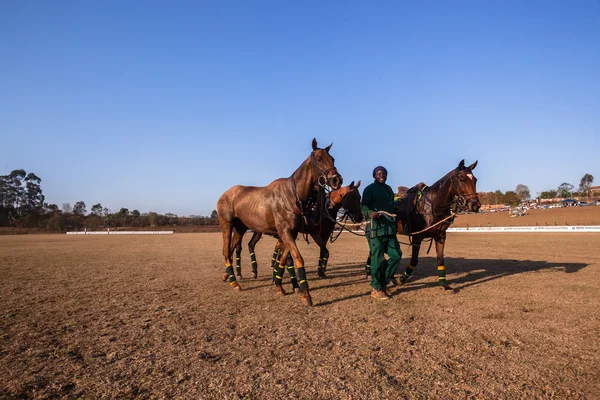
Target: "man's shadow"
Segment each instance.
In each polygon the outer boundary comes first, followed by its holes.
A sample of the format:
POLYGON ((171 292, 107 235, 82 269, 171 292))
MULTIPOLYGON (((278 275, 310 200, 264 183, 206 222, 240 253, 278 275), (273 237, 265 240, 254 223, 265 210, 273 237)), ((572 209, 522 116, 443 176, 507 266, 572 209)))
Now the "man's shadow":
MULTIPOLYGON (((457 274, 462 275, 455 278, 449 278, 448 282, 455 294, 463 289, 473 286, 481 285, 500 278, 523 273, 553 270, 557 272, 570 273, 575 273, 590 265, 585 263, 572 263, 506 259, 472 259, 445 257, 446 272, 450 275, 457 274)), ((428 278, 437 277, 437 264, 436 257, 421 257, 418 264, 406 284, 394 288, 392 294, 396 294, 438 286, 438 282, 425 282, 428 278)), ((365 281, 365 263, 356 263, 332 266, 327 269, 331 278, 346 277, 362 277, 362 278, 322 285, 310 290, 319 290, 346 286, 365 281)), ((370 291, 357 295, 353 295, 317 304, 317 306, 329 305, 338 302, 369 295, 370 291)), ((403 260, 397 270, 396 276, 398 277, 406 270, 407 262, 403 260)))

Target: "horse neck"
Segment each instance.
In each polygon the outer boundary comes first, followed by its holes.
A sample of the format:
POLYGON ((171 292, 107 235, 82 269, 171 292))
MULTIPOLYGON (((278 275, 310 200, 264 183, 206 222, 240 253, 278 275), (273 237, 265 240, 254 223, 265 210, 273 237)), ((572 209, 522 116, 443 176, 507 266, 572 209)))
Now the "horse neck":
POLYGON ((450 205, 455 195, 454 190, 452 183, 453 175, 454 171, 451 171, 431 186, 430 190, 434 195, 433 203, 437 206, 443 206, 450 205))
POLYGON ((299 199, 303 202, 307 201, 311 194, 314 189, 313 188, 316 182, 312 169, 310 157, 308 157, 292 175, 289 179, 292 179, 296 187, 296 193, 299 199))

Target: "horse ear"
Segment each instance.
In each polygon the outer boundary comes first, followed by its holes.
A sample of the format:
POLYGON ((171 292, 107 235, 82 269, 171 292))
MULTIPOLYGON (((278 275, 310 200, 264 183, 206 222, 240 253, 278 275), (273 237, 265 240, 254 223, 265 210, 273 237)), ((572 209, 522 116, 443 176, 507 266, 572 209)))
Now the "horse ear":
POLYGON ((358 189, 361 183, 361 181, 359 180, 356 185, 355 188, 358 189))
POLYGON ((331 148, 333 143, 332 143, 324 149, 325 151, 329 153, 330 148, 331 148))
POLYGON ((313 151, 317 149, 318 148, 316 138, 313 138, 312 145, 312 147, 313 151))
POLYGON ((477 161, 469 166, 470 171, 471 170, 475 169, 476 165, 477 167, 478 159, 477 161))
POLYGON ((463 170, 465 166, 464 165, 464 159, 462 160, 461 161, 458 166, 458 170, 463 170))
POLYGON ((349 185, 350 188, 354 187, 354 181, 352 181, 349 185))

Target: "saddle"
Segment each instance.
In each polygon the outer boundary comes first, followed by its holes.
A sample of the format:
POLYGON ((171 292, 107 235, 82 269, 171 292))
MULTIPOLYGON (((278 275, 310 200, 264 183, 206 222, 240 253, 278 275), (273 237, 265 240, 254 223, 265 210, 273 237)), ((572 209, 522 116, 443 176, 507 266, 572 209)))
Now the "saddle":
POLYGON ((420 201, 423 194, 428 187, 424 182, 420 182, 411 188, 403 186, 399 186, 397 195, 398 197, 398 201, 396 205, 396 210, 398 230, 399 233, 410 234, 411 232, 410 216, 416 209, 420 201))

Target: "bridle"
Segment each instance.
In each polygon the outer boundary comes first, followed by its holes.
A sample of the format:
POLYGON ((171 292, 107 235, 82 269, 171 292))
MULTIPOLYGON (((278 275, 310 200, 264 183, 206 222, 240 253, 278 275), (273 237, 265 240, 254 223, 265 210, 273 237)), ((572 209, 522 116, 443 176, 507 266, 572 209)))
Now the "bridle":
POLYGON ((464 210, 467 206, 468 202, 474 198, 478 198, 477 192, 469 193, 465 194, 460 188, 458 181, 459 170, 457 168, 453 174, 452 181, 452 186, 455 193, 459 193, 456 196, 456 203, 459 209, 464 210))
POLYGON ((312 167, 318 171, 318 176, 317 183, 323 188, 327 190, 328 182, 328 175, 331 171, 336 170, 336 174, 330 177, 332 178, 339 177, 339 175, 335 166, 333 166, 327 169, 322 168, 319 164, 315 158, 314 153, 317 150, 313 150, 310 155, 312 167))

